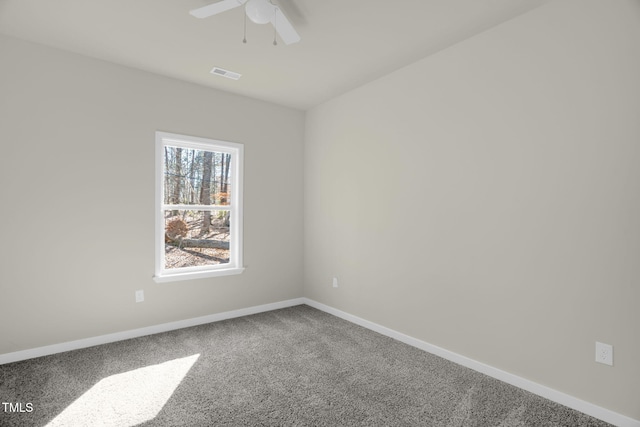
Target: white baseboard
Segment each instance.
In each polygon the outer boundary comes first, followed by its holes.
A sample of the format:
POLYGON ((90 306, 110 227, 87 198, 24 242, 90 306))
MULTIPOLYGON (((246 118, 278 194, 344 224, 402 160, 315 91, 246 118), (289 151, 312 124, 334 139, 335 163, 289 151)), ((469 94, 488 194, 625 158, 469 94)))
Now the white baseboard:
POLYGON ((265 312, 297 305, 305 304, 302 298, 288 300, 246 308, 189 319, 161 324, 152 326, 94 337, 9 353, 0 355, 0 365, 58 353, 134 338, 189 327, 210 323, 233 318, 265 312))
POLYGON ((353 323, 474 370, 568 407, 620 427, 640 427, 639 421, 528 380, 412 337, 307 298, 297 298, 289 300, 241 309, 126 331, 15 352, 0 355, 0 365, 33 358, 149 335, 239 317, 305 304, 353 323))
POLYGON ((302 298, 304 303, 310 306, 381 334, 438 356, 525 390, 542 397, 565 406, 571 408, 619 427, 640 427, 640 421, 601 407, 504 371, 466 357, 393 330, 307 298, 302 298))

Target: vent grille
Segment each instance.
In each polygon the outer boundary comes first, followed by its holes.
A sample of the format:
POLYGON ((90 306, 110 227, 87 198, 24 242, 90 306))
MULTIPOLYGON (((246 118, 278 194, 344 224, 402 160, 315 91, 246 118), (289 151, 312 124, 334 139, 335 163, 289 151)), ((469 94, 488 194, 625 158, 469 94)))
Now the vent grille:
POLYGON ((210 73, 212 74, 221 76, 235 80, 238 80, 241 76, 241 74, 227 70, 218 67, 214 67, 211 71, 210 73))

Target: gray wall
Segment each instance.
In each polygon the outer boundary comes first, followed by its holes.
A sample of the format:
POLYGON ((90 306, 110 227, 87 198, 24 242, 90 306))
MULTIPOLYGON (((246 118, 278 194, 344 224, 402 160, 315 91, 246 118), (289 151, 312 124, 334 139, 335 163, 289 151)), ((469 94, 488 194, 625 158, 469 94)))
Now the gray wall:
POLYGON ((4 210, 0 216, 0 354, 304 296, 637 419, 640 388, 639 288, 640 112, 640 6, 637 1, 566 0, 554 2, 313 109, 304 113, 0 36, 0 102, 0 198, 4 210), (245 272, 238 276, 161 284, 153 283, 154 132, 160 130, 245 143, 245 272), (595 340, 615 345, 614 368, 593 362, 595 340), (147 301, 136 305, 133 291, 144 288, 147 301), (331 288, 332 276, 340 278, 340 288, 331 288))
POLYGON ((304 113, 5 37, 0 37, 0 129, 2 152, 0 156, 0 198, 3 208, 0 221, 0 322, 2 326, 0 354, 300 297, 302 293, 302 166, 304 113), (245 273, 235 276, 160 284, 153 283, 154 265, 154 147, 156 130, 239 142, 245 144, 245 273), (147 301, 136 305, 133 292, 143 288, 147 301))
POLYGON ((640 1, 565 0, 556 1, 315 108, 307 113, 305 147, 305 296, 360 317, 626 415, 640 420, 640 308, 640 166, 640 1), (615 367, 594 363, 595 340, 615 345, 615 367), (331 288, 331 276, 339 277, 340 288, 331 288))

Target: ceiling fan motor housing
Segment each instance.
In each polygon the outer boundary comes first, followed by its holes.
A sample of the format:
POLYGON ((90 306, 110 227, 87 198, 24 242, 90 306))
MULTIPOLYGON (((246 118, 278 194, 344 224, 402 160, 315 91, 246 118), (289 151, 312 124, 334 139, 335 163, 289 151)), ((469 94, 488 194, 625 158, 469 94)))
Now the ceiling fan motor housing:
POLYGON ((271 22, 275 12, 275 6, 268 0, 250 0, 246 3, 245 10, 247 15, 254 23, 261 24, 265 24, 271 22))

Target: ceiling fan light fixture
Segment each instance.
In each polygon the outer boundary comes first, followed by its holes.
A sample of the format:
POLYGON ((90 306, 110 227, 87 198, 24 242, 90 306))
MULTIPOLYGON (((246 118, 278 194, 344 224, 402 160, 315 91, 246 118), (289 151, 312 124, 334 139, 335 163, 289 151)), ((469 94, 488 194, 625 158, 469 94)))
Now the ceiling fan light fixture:
POLYGON ((248 0, 245 7, 246 14, 254 23, 261 24, 265 24, 271 22, 275 12, 275 6, 271 4, 269 0, 248 0))

